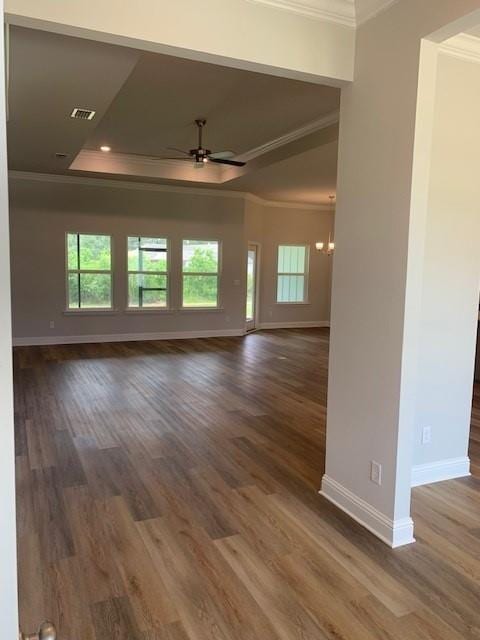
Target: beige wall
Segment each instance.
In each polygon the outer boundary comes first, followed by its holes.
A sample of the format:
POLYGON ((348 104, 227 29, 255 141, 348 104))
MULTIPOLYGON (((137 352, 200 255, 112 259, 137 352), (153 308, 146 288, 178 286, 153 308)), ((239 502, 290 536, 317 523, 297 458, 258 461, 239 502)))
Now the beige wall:
POLYGON ((17 179, 10 180, 13 323, 13 335, 17 343, 54 342, 74 340, 140 337, 161 337, 171 334, 241 335, 245 328, 245 295, 246 241, 255 239, 262 244, 260 311, 267 322, 306 322, 328 320, 329 298, 329 260, 316 255, 312 246, 320 234, 328 237, 332 214, 288 208, 276 209, 247 201, 242 197, 204 194, 180 189, 175 191, 117 187, 94 181, 71 183, 17 179), (114 266, 114 312, 65 313, 65 234, 70 231, 107 233, 113 236, 114 266), (164 235, 170 239, 172 268, 171 273, 171 294, 172 312, 126 311, 126 235, 164 235), (179 310, 181 302, 181 242, 183 238, 218 239, 222 244, 222 271, 220 285, 221 310, 179 310), (297 241, 312 242, 310 276, 310 305, 276 305, 274 299, 276 283, 276 243, 297 241))
POLYGON ((414 442, 414 483, 419 484, 446 477, 468 473, 468 449, 480 279, 480 256, 478 247, 480 235, 480 183, 478 179, 478 150, 480 146, 480 129, 477 122, 480 109, 480 64, 441 54, 438 59, 435 109, 422 289, 421 326, 414 442), (422 444, 422 431, 425 426, 431 429, 431 442, 422 444))

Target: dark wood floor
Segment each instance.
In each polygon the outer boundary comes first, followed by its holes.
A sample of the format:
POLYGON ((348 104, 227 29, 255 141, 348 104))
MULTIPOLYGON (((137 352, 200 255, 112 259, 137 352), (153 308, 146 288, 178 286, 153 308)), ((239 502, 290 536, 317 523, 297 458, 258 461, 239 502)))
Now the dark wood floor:
MULTIPOLYGON (((480 480, 469 478, 414 490, 413 511, 417 544, 392 551, 316 494, 323 471, 328 342, 328 330, 287 330, 252 334, 245 338, 27 348, 15 349, 19 569, 21 625, 30 632, 46 616, 58 623, 61 640, 450 640, 480 638, 480 480)), ((480 402, 474 402, 472 455, 477 472, 480 458, 480 402)))

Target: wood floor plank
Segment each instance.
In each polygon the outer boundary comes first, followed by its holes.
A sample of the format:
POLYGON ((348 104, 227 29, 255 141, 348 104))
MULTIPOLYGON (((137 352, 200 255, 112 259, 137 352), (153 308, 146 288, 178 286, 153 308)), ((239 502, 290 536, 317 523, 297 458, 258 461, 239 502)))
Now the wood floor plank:
POLYGON ((282 588, 278 589, 279 578, 276 574, 245 542, 240 535, 215 541, 216 545, 226 560, 265 613, 280 638, 284 639, 319 640, 330 638, 309 613, 303 603, 296 597, 287 583, 282 583, 282 588))
POLYGON ((103 521, 96 502, 90 493, 87 487, 73 487, 65 491, 66 512, 72 533, 76 556, 81 559, 80 568, 88 597, 88 602, 92 604, 105 601, 109 601, 122 596, 125 591, 122 585, 119 573, 111 549, 111 543, 107 535, 107 529, 103 521))
POLYGON ((104 449, 100 451, 100 456, 103 473, 109 477, 112 486, 115 487, 115 493, 122 496, 134 520, 141 520, 159 517, 161 513, 153 497, 150 493, 148 489, 141 480, 134 466, 125 452, 121 449, 117 447, 110 449, 104 449))
POLYGON ((77 450, 74 445, 73 440, 68 430, 57 430, 53 436, 57 453, 56 456, 58 460, 57 465, 59 477, 63 487, 72 487, 86 485, 87 481, 77 450))
POLYGON ((141 637, 142 640, 190 640, 190 639, 181 623, 172 623, 165 626, 160 630, 145 632, 141 637))
POLYGON ((128 598, 124 597, 122 598, 118 597, 96 603, 91 606, 92 617, 96 635, 96 640, 103 640, 108 637, 111 640, 143 640, 144 636, 138 629, 128 598))
POLYGON ((66 514, 64 498, 62 490, 62 483, 54 466, 42 469, 34 469, 31 474, 32 481, 33 511, 37 530, 40 540, 40 549, 46 563, 54 562, 74 555, 73 539, 66 514))
POLYGON ((137 526, 153 561, 166 582, 168 589, 176 603, 178 612, 189 635, 196 640, 207 640, 211 638, 228 640, 232 637, 224 624, 215 602, 210 599, 206 592, 204 581, 194 565, 189 562, 179 542, 177 532, 172 531, 165 520, 158 519, 138 523, 137 526))
POLYGON ((165 586, 162 575, 157 571, 150 558, 128 509, 121 497, 114 497, 98 502, 99 512, 103 522, 107 523, 107 535, 111 546, 112 554, 120 574, 125 592, 130 601, 138 627, 141 631, 160 629, 163 625, 179 620, 175 605, 165 586))
POLYGON ((80 562, 77 557, 72 556, 53 563, 48 567, 44 580, 44 589, 46 608, 43 616, 39 620, 48 619, 54 621, 65 638, 73 638, 80 637, 84 640, 95 640, 95 631, 88 602, 88 597, 82 577, 80 562))
POLYGON ((47 566, 42 557, 44 554, 41 549, 39 535, 33 530, 20 535, 17 540, 18 562, 18 587, 20 596, 19 601, 19 615, 24 629, 30 631, 36 630, 40 621, 46 617, 46 603, 45 596, 49 589, 49 585, 45 580, 45 573, 47 566))

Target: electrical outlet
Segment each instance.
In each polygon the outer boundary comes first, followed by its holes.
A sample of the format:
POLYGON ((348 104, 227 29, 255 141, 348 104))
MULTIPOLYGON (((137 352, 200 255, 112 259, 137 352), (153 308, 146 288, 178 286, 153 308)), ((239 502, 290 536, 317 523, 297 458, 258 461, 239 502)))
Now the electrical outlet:
POLYGON ((231 319, 232 318, 228 315, 225 316, 225 321, 226 323, 230 323, 231 319))
POLYGON ((381 485, 382 481, 382 465, 377 462, 372 460, 371 462, 371 466, 370 477, 371 481, 378 485, 381 485))
POLYGON ((55 327, 55 323, 52 319, 49 323, 49 327, 50 329, 54 329, 55 327))
POLYGON ((429 426, 427 426, 423 428, 422 433, 422 445, 425 445, 431 443, 432 437, 432 428, 429 426))

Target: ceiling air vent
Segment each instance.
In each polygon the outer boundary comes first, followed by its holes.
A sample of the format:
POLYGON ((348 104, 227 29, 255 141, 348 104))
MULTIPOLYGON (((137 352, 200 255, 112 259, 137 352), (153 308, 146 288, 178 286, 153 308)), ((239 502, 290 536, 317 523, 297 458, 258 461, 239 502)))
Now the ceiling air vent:
POLYGON ((94 118, 96 112, 93 110, 82 108, 74 108, 71 114, 71 117, 75 119, 90 120, 94 118))

